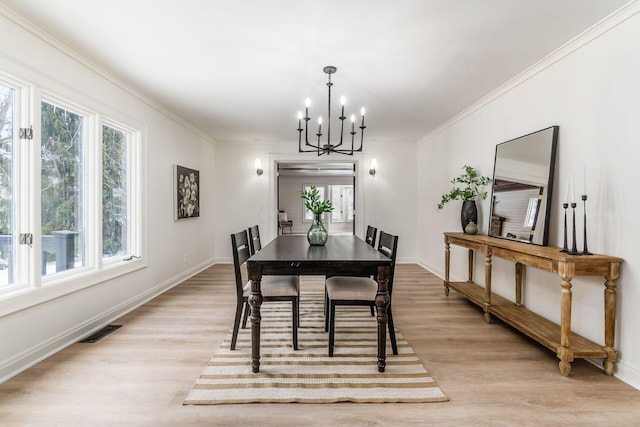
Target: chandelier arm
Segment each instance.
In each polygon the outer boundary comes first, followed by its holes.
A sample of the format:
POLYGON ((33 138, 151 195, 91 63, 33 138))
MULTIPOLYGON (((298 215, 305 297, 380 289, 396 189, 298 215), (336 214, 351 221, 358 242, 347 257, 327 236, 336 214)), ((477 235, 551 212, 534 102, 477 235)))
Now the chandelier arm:
MULTIPOLYGON (((331 130, 331 88, 333 84, 331 81, 331 73, 328 73, 328 80, 327 84, 328 90, 328 106, 327 123, 328 121, 327 128, 327 144, 326 144, 329 151, 331 150, 331 136, 330 138, 331 130)), ((320 145, 320 140, 319 143, 320 145)))
POLYGON ((306 152, 316 152, 320 147, 319 142, 317 145, 309 142, 308 135, 308 123, 310 119, 311 118, 306 118, 305 131, 306 145, 312 148, 311 150, 307 150, 306 152))
POLYGON ((327 66, 322 69, 328 76, 328 82, 326 83, 328 90, 327 110, 328 112, 326 126, 326 143, 322 144, 322 129, 321 122, 319 121, 318 131, 315 135, 317 136, 317 143, 313 143, 309 142, 308 133, 308 123, 310 119, 308 113, 308 102, 305 111, 305 125, 304 129, 305 135, 305 142, 304 147, 309 147, 310 149, 303 148, 302 139, 302 129, 300 121, 298 126, 299 138, 299 152, 316 152, 318 156, 325 155, 330 155, 332 152, 347 155, 353 155, 354 153, 363 151, 364 127, 364 107, 362 110, 362 121, 360 127, 360 141, 359 148, 355 149, 355 138, 356 134, 352 121, 351 138, 351 148, 338 148, 343 146, 344 142, 344 100, 342 103, 341 115, 339 116, 340 124, 340 136, 338 144, 331 144, 331 88, 333 84, 331 81, 331 75, 337 71, 336 67, 332 66, 327 66))
POLYGON ((360 145, 358 149, 354 151, 362 152, 363 145, 364 129, 367 127, 362 125, 363 126, 360 126, 361 131, 360 132, 361 139, 360 141, 360 145))

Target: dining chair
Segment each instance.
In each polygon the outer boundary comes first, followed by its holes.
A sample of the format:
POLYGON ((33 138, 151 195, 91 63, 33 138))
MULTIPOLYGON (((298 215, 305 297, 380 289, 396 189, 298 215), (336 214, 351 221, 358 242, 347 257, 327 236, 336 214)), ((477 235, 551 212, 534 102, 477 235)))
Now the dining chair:
MULTIPOLYGON (((333 357, 335 336, 335 315, 337 306, 365 306, 374 307, 378 286, 377 280, 367 277, 334 276, 326 279, 325 283, 328 313, 325 320, 325 328, 329 333, 328 356, 333 357)), ((392 311, 392 296, 398 237, 381 231, 377 250, 392 260, 390 274, 388 283, 389 303, 387 310, 389 335, 394 356, 398 354, 392 311)))
POLYGON ((377 228, 369 225, 368 224, 365 239, 366 243, 375 248, 375 244, 377 232, 377 228))
POLYGON ((254 225, 248 229, 248 235, 250 247, 250 254, 253 255, 258 252, 261 248, 261 243, 259 229, 258 225, 254 225))
MULTIPOLYGON (((235 350, 243 310, 245 314, 245 320, 242 328, 246 327, 246 317, 250 307, 248 303, 252 282, 242 273, 246 271, 246 261, 250 256, 250 246, 247 231, 242 231, 231 235, 237 298, 236 310, 230 349, 235 350)), ((292 323, 293 345, 294 350, 298 349, 299 302, 299 276, 263 276, 261 282, 261 291, 264 302, 283 301, 292 301, 292 323)))
MULTIPOLYGON (((254 225, 248 229, 248 235, 250 250, 251 257, 262 249, 260 236, 259 229, 258 225, 254 225)), ((245 311, 242 322, 242 328, 245 329, 249 313, 249 307, 247 304, 245 311)), ((298 281, 298 294, 299 292, 299 279, 298 281)), ((298 316, 298 327, 300 324, 298 316)), ((299 298, 298 300, 298 306, 299 304, 299 298)), ((299 307, 298 310, 299 313, 299 307)))
POLYGON ((278 224, 279 230, 283 235, 285 227, 289 228, 289 234, 292 234, 292 231, 293 221, 288 219, 287 214, 288 213, 282 210, 279 210, 278 215, 278 224))

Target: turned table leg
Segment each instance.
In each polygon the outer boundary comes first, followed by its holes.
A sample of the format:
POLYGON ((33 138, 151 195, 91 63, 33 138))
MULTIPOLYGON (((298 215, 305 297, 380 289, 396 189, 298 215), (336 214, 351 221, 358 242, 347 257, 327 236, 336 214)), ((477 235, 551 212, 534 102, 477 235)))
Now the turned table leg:
POLYGON ((260 360, 260 325, 261 321, 260 308, 263 301, 263 297, 261 291, 261 279, 262 275, 259 267, 252 268, 250 265, 249 270, 249 277, 252 281, 251 292, 248 298, 248 302, 251 308, 250 315, 251 324, 252 352, 252 370, 255 374, 259 372, 260 360))
POLYGON ((618 354, 614 347, 615 341, 616 296, 616 281, 619 275, 619 264, 611 264, 609 273, 605 278, 604 304, 605 340, 605 349, 607 353, 607 357, 604 361, 603 366, 605 373, 610 376, 614 374, 615 364, 617 360, 618 354))
POLYGON ((522 297, 523 283, 524 273, 525 269, 523 264, 516 262, 515 265, 515 295, 516 299, 515 304, 517 306, 522 306, 522 297))
POLYGON ((491 320, 490 308, 491 304, 491 292, 492 270, 492 258, 490 253, 485 253, 485 293, 484 316, 485 320, 488 324, 491 320))
POLYGON ((562 277, 561 306, 561 332, 560 347, 558 348, 557 355, 560 359, 559 365, 560 371, 563 376, 568 376, 571 370, 571 362, 573 362, 573 353, 570 348, 571 344, 571 314, 572 304, 571 277, 569 276, 562 277))
POLYGON ((449 291, 450 269, 450 245, 448 239, 445 238, 445 279, 444 283, 445 291, 445 296, 449 296, 449 291))
POLYGON ((378 279, 378 291, 375 300, 378 328, 378 341, 377 364, 379 372, 384 372, 386 365, 386 334, 388 318, 388 313, 387 309, 390 303, 390 299, 388 291, 388 283, 390 275, 390 268, 387 266, 380 266, 378 269, 377 281, 378 279))

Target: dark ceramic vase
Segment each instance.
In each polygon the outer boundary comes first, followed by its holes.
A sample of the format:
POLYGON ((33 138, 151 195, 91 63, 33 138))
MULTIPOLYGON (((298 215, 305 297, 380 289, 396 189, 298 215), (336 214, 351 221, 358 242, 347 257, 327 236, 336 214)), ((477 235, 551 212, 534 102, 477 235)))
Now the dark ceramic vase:
POLYGON ((464 200, 461 211, 461 220, 462 230, 464 231, 466 226, 469 222, 473 222, 477 224, 477 208, 475 200, 464 200))

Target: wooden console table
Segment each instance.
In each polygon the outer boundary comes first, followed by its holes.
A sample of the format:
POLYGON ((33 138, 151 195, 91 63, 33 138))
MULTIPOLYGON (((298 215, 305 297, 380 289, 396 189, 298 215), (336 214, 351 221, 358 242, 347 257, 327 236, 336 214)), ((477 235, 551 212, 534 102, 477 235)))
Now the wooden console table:
POLYGON ((607 375, 613 375, 618 354, 614 347, 615 337, 616 303, 616 284, 623 259, 604 255, 573 256, 562 252, 557 247, 539 246, 481 235, 473 235, 446 232, 444 236, 445 244, 445 294, 449 295, 449 289, 453 289, 474 303, 483 308, 485 320, 489 323, 492 315, 502 320, 556 353, 560 360, 559 364, 561 375, 568 376, 571 369, 570 363, 576 358, 602 358, 604 370, 607 375), (572 278, 577 276, 604 276, 604 347, 571 332, 572 278), (525 266, 530 266, 558 274, 562 280, 561 285, 561 321, 558 325, 526 309, 522 303, 522 286, 525 266), (491 292, 492 255, 515 262, 515 279, 516 301, 513 302, 491 292), (450 245, 468 248, 468 282, 450 282, 450 245), (474 250, 484 254, 485 264, 485 286, 481 287, 473 282, 473 264, 474 250))

